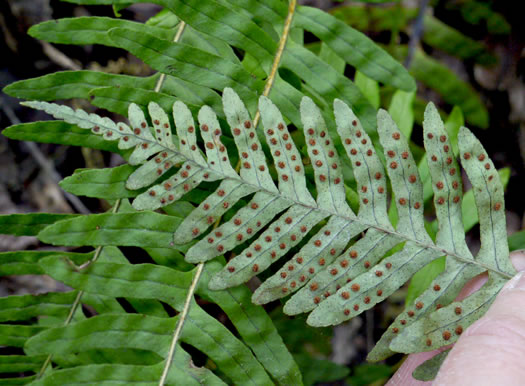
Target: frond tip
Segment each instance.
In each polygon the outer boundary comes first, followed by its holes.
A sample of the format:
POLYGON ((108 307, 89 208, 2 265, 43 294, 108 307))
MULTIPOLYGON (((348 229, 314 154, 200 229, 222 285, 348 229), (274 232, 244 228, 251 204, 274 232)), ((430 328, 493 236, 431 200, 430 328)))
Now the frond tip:
POLYGON ((235 249, 229 262, 209 280, 209 289, 219 290, 245 283, 286 255, 289 259, 254 292, 252 302, 263 304, 295 293, 283 307, 287 314, 310 312, 308 323, 314 326, 327 326, 343 322, 374 306, 398 289, 423 267, 440 256, 446 255, 446 269, 393 323, 370 354, 371 360, 382 360, 393 353, 432 350, 454 341, 465 328, 484 312, 503 284, 514 272, 509 260, 506 241, 503 190, 498 174, 478 140, 464 127, 460 133, 460 159, 472 184, 480 219, 482 248, 474 258, 466 245, 461 215, 462 193, 461 173, 447 133, 435 107, 430 103, 425 110, 424 139, 439 228, 435 243, 425 230, 423 211, 423 183, 406 139, 386 111, 378 111, 378 131, 385 162, 377 155, 374 145, 351 108, 341 100, 334 100, 334 113, 338 137, 352 166, 359 197, 359 209, 356 215, 348 205, 340 155, 320 110, 310 98, 304 97, 300 106, 303 134, 286 125, 285 118, 268 97, 258 99, 263 128, 258 130, 243 102, 232 89, 226 88, 222 96, 225 114, 235 147, 227 148, 226 143, 231 143, 213 110, 205 105, 199 112, 197 128, 189 109, 181 102, 175 102, 172 112, 177 134, 172 136, 170 117, 153 101, 148 107, 151 125, 137 105, 129 105, 130 126, 66 107, 42 102, 26 102, 28 106, 44 110, 58 118, 87 129, 109 140, 119 140, 119 148, 134 148, 129 163, 140 165, 131 175, 126 185, 128 189, 148 188, 132 202, 136 209, 156 209, 171 204, 204 182, 220 181, 217 187, 181 223, 174 235, 176 245, 195 241, 184 257, 190 263, 205 262, 235 249), (488 270, 491 279, 480 292, 459 303, 453 301, 462 286, 474 276, 488 270), (395 228, 387 218, 387 194, 391 188, 399 219, 395 228), (298 148, 292 137, 302 140, 304 134, 305 148, 298 148), (223 215, 227 220, 208 231, 223 215), (231 166, 230 157, 238 162, 238 169, 231 166), (395 252, 385 256, 395 246, 395 252))

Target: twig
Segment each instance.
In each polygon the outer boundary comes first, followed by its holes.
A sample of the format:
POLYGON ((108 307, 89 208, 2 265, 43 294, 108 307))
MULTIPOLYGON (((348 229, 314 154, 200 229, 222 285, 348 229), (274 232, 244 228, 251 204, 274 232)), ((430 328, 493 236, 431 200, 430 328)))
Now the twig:
POLYGON ((408 46, 408 51, 407 56, 404 64, 407 69, 409 69, 411 65, 416 49, 420 41, 422 35, 424 31, 424 17, 429 0, 420 0, 420 4, 418 14, 414 23, 413 28, 413 32, 410 38, 408 46))
POLYGON ((46 42, 41 42, 43 47, 43 51, 49 58, 53 62, 67 69, 72 70, 81 70, 82 68, 66 55, 50 44, 46 42))
MULTIPOLYGON (((204 263, 199 263, 186 298, 184 306, 179 318, 176 329, 173 336, 165 366, 158 386, 164 386, 167 379, 170 367, 174 356, 177 343, 193 299, 194 293, 204 268, 204 263)), ((276 53, 274 59, 270 73, 266 81, 265 87, 262 95, 267 96, 272 88, 278 69, 281 58, 285 48, 296 7, 297 0, 290 0, 288 14, 283 27, 283 32, 280 39, 278 48, 276 53)), ((260 119, 260 112, 257 111, 253 121, 254 128, 256 128, 260 119)), ((220 219, 215 223, 214 228, 218 226, 220 219)))
MULTIPOLYGON (((178 42, 180 39, 184 31, 186 26, 185 22, 181 20, 179 24, 179 27, 173 40, 173 42, 178 42)), ((157 82, 154 90, 155 92, 159 92, 164 82, 166 77, 166 73, 161 73, 161 74, 157 82)))
MULTIPOLYGON (((275 55, 271 70, 266 82, 265 87, 262 94, 264 96, 268 96, 275 80, 282 55, 284 51, 289 34, 291 26, 295 12, 297 1, 295 0, 290 0, 288 10, 288 14, 283 27, 283 32, 279 42, 279 46, 275 55)), ((256 129, 260 119, 260 113, 258 109, 253 120, 253 125, 255 129, 256 129)))
POLYGON ((190 308, 191 302, 193 299, 193 295, 203 270, 205 264, 201 263, 198 264, 196 272, 188 292, 188 296, 186 298, 184 306, 179 318, 176 329, 173 336, 168 355, 166 364, 163 371, 159 384, 161 386, 165 385, 168 375, 170 367, 175 351, 176 345, 180 336, 181 331, 190 308))

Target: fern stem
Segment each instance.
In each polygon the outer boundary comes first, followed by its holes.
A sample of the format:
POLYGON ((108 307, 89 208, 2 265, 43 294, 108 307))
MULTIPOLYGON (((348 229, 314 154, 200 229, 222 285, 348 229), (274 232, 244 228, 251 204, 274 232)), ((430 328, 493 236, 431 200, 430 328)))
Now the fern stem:
POLYGON ((159 382, 159 386, 164 386, 167 379, 168 375, 175 351, 176 345, 180 336, 181 331, 190 308, 193 297, 197 286, 204 268, 204 262, 197 265, 196 272, 188 292, 183 309, 180 315, 172 340, 164 368, 161 378, 159 382))
MULTIPOLYGON (((178 42, 180 39, 184 31, 186 26, 185 22, 181 20, 173 41, 174 42, 178 42)), ((166 78, 166 74, 162 72, 155 86, 154 91, 155 92, 159 92, 166 78)))
MULTIPOLYGON (((63 324, 63 326, 68 326, 75 314, 77 310, 83 296, 84 292, 83 290, 79 290, 73 303, 71 307, 68 315, 66 319, 63 324)), ((52 354, 49 354, 35 378, 38 379, 42 376, 52 360, 52 354)), ((102 246, 98 246, 95 251, 93 258, 85 265, 82 267, 84 268, 96 262, 100 256, 101 253, 104 247, 102 246)), ((118 212, 121 203, 121 199, 117 199, 112 209, 112 213, 114 214, 118 212)))
MULTIPOLYGON (((262 96, 268 96, 270 92, 276 77, 278 69, 281 59, 283 53, 288 39, 291 26, 296 7, 297 1, 295 0, 290 0, 289 4, 288 13, 286 19, 284 23, 283 30, 281 37, 279 41, 279 45, 275 55, 271 70, 266 82, 263 92, 262 96)), ((260 118, 260 113, 257 109, 253 122, 254 128, 257 128, 260 118)))

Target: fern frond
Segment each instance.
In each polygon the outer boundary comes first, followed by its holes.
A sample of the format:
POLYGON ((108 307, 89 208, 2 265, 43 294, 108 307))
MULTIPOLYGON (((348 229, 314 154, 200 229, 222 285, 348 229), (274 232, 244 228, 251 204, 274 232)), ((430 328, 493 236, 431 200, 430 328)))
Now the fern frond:
MULTIPOLYGON (((155 209, 172 203, 204 181, 221 181, 219 187, 185 218, 175 224, 157 223, 163 216, 151 213, 118 215, 107 219, 115 222, 120 215, 125 223, 144 224, 138 217, 152 217, 141 228, 165 229, 178 227, 172 243, 164 234, 161 246, 183 250, 188 262, 206 262, 243 244, 242 251, 208 281, 210 289, 217 290, 238 286, 263 271, 293 249, 294 253, 281 269, 262 284, 253 295, 253 302, 262 304, 298 291, 285 305, 285 313, 311 312, 307 323, 316 326, 338 324, 357 315, 388 297, 423 267, 440 256, 447 255, 447 269, 397 318, 369 357, 377 361, 397 352, 429 351, 454 341, 462 331, 485 311, 504 283, 514 272, 508 257, 503 206, 503 190, 497 173, 478 140, 464 127, 459 134, 461 161, 472 183, 482 231, 482 247, 475 259, 466 246, 461 215, 462 189, 459 166, 454 157, 451 143, 436 109, 431 103, 425 113, 424 134, 439 229, 435 244, 425 230, 423 220, 423 185, 405 137, 385 110, 378 113, 378 131, 386 162, 386 171, 399 217, 395 230, 389 221, 386 210, 388 185, 383 165, 368 135, 352 110, 341 100, 334 101, 335 120, 339 137, 351 162, 358 187, 360 206, 357 216, 347 204, 340 159, 321 112, 310 98, 303 98, 300 110, 307 152, 313 168, 314 190, 307 186, 302 158, 278 108, 264 95, 259 101, 265 139, 276 171, 278 186, 273 181, 259 136, 241 99, 231 88, 223 91, 224 114, 232 132, 240 162, 240 173, 231 166, 227 150, 221 141, 222 130, 213 111, 205 105, 198 116, 206 159, 200 149, 191 112, 181 101, 173 105, 178 142, 170 134, 168 117, 157 104, 150 103, 149 111, 153 126, 149 128, 142 112, 135 104, 129 107, 131 127, 67 108, 42 102, 28 102, 29 106, 46 110, 55 116, 85 128, 104 127, 98 133, 111 140, 134 134, 132 160, 143 163, 127 180, 127 189, 143 188, 153 183, 177 163, 182 164, 175 174, 137 196, 132 205, 138 209, 155 209), (488 271, 491 279, 481 291, 458 303, 452 301, 466 281, 483 271, 488 271), (234 211, 231 218, 192 245, 181 245, 201 236, 213 223, 230 209, 234 211), (237 210, 234 205, 253 194, 251 200, 237 210), (384 258, 389 250, 403 242, 402 249, 384 258), (363 231, 366 235, 358 240, 351 240, 363 231)), ((43 240, 78 245, 76 239, 86 241, 84 235, 70 237, 68 232, 81 222, 84 230, 92 215, 48 226, 40 235, 43 240), (56 241, 51 234, 61 235, 56 241)), ((109 271, 99 263, 95 270, 109 271)), ((97 238, 95 245, 103 245, 104 241, 97 238)), ((126 243, 128 239, 119 239, 120 246, 126 243)))

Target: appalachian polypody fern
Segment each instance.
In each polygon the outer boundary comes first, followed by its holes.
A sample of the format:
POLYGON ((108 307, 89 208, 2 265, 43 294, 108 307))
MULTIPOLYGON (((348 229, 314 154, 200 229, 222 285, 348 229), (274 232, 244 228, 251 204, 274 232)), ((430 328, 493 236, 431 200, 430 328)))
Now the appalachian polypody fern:
POLYGON ((185 260, 192 263, 205 262, 243 245, 238 253, 208 282, 211 291, 233 287, 246 282, 282 258, 288 261, 256 290, 252 298, 255 303, 262 304, 293 294, 283 307, 286 314, 309 312, 308 323, 315 327, 338 324, 367 310, 393 293, 429 262, 443 255, 447 256, 447 269, 436 278, 430 287, 394 321, 369 356, 373 360, 381 360, 396 352, 408 353, 432 350, 455 341, 464 329, 484 313, 506 280, 515 272, 508 257, 502 185, 494 166, 479 142, 468 129, 462 128, 459 135, 460 160, 473 186, 481 227, 481 249, 474 259, 466 245, 461 216, 462 188, 461 173, 442 122, 434 106, 430 103, 425 111, 424 136, 439 228, 435 244, 426 232, 423 223, 423 201, 422 184, 406 140, 388 114, 381 109, 378 114, 378 131, 388 174, 369 137, 350 108, 340 100, 333 101, 337 131, 352 165, 360 200, 359 212, 355 214, 347 204, 339 156, 319 110, 310 98, 304 96, 300 109, 308 158, 298 150, 277 107, 265 96, 259 98, 259 107, 263 128, 257 131, 244 104, 232 89, 226 88, 222 94, 224 110, 236 147, 227 149, 221 141, 222 130, 214 112, 206 105, 199 110, 197 126, 189 109, 181 101, 172 105, 177 138, 173 137, 167 114, 154 102, 148 104, 151 126, 139 107, 131 103, 129 109, 130 126, 64 106, 42 102, 25 102, 27 106, 44 110, 56 117, 101 135, 108 140, 117 140, 120 149, 134 149, 129 159, 130 164, 142 164, 130 175, 126 185, 128 189, 148 188, 133 201, 134 209, 155 209, 171 204, 204 181, 221 181, 217 189, 184 219, 174 234, 174 245, 186 244, 197 239, 186 252, 185 260), (484 271, 489 271, 489 281, 482 289, 461 302, 454 302, 454 298, 469 279, 484 271), (395 228, 388 222, 387 203, 391 189, 400 220, 395 228), (314 187, 306 182, 303 157, 314 167, 314 187), (210 231, 211 226, 233 208, 231 219, 210 231), (228 158, 238 155, 240 170, 238 174, 228 158), (234 206, 244 198, 251 199, 240 208, 234 206), (264 154, 271 154, 273 164, 264 154), (203 138, 199 144, 197 133, 203 138))
MULTIPOLYGON (((40 214, 1 216, 4 232, 37 235, 44 243, 71 246, 96 246, 94 253, 32 251, 0 253, 1 274, 46 274, 72 287, 75 291, 37 296, 11 296, 0 300, 0 344, 24 348, 25 356, 0 355, 0 371, 34 371, 19 381, 41 384, 136 382, 159 384, 301 384, 301 372, 265 310, 250 302, 251 291, 243 283, 263 271, 280 257, 290 259, 252 295, 256 304, 291 295, 284 310, 292 314, 311 311, 309 322, 316 325, 333 324, 353 317, 387 297, 427 263, 441 255, 447 255, 447 270, 395 320, 369 358, 378 361, 394 352, 424 351, 452 341, 486 309, 504 281, 512 272, 505 243, 503 196, 497 173, 478 142, 465 130, 460 141, 463 163, 473 183, 482 229, 483 248, 475 260, 466 248, 461 219, 461 177, 449 140, 435 109, 430 105, 424 127, 440 231, 435 245, 423 230, 423 202, 431 195, 425 185, 425 196, 406 142, 384 111, 379 114, 379 130, 386 156, 377 156, 366 131, 375 139, 375 109, 341 68, 303 44, 303 31, 311 32, 340 60, 374 80, 412 93, 416 84, 403 67, 369 39, 318 8, 298 6, 296 12, 283 1, 154 0, 166 9, 146 24, 105 17, 84 17, 43 22, 29 30, 32 36, 58 44, 99 44, 124 49, 167 76, 134 77, 88 71, 66 71, 14 83, 4 90, 14 96, 43 101, 89 97, 93 105, 124 115, 129 106, 129 126, 63 106, 29 102, 75 125, 55 121, 16 125, 3 133, 12 138, 78 145, 120 152, 130 164, 110 169, 81 171, 61 182, 64 189, 78 194, 117 201, 111 212, 85 216, 40 214), (492 280, 479 292, 459 304, 451 303, 462 286, 473 275, 488 270, 492 280), (143 248, 157 264, 131 264, 115 245, 143 248), (225 313, 235 328, 227 328, 203 309, 209 300, 225 313), (345 193, 351 196, 352 173, 357 181, 360 205, 357 216, 348 206, 345 193), (232 89, 219 93, 226 87, 234 88, 252 113, 261 94, 271 96, 258 101, 263 125, 252 119, 232 89), (401 219, 394 228, 387 220, 386 209, 392 193, 401 219), (190 352, 181 342, 203 353, 209 361, 205 367, 194 366, 190 352), (169 355, 170 334, 182 325, 173 360, 169 355), (86 319, 76 307, 81 303, 93 307, 97 315, 86 319), (278 27, 293 21, 295 36, 289 39, 278 27), (135 209, 163 208, 168 215, 132 209, 125 198, 132 198, 135 209), (335 138, 331 101, 338 97, 353 107, 336 100, 334 110, 339 138, 335 138), (321 108, 322 117, 313 102, 302 95, 310 95, 321 108), (186 316, 184 298, 192 304, 186 316), (136 314, 119 304, 127 301, 136 314), (287 129, 286 122, 305 131, 287 129), (231 259, 225 268, 222 254, 231 259), (277 71, 280 51, 282 73, 277 71), (31 325, 14 324, 31 319, 31 325), (176 138, 169 124, 176 124, 176 138)), ((67 0, 75 3, 112 4, 117 8, 140 0, 67 0)))

